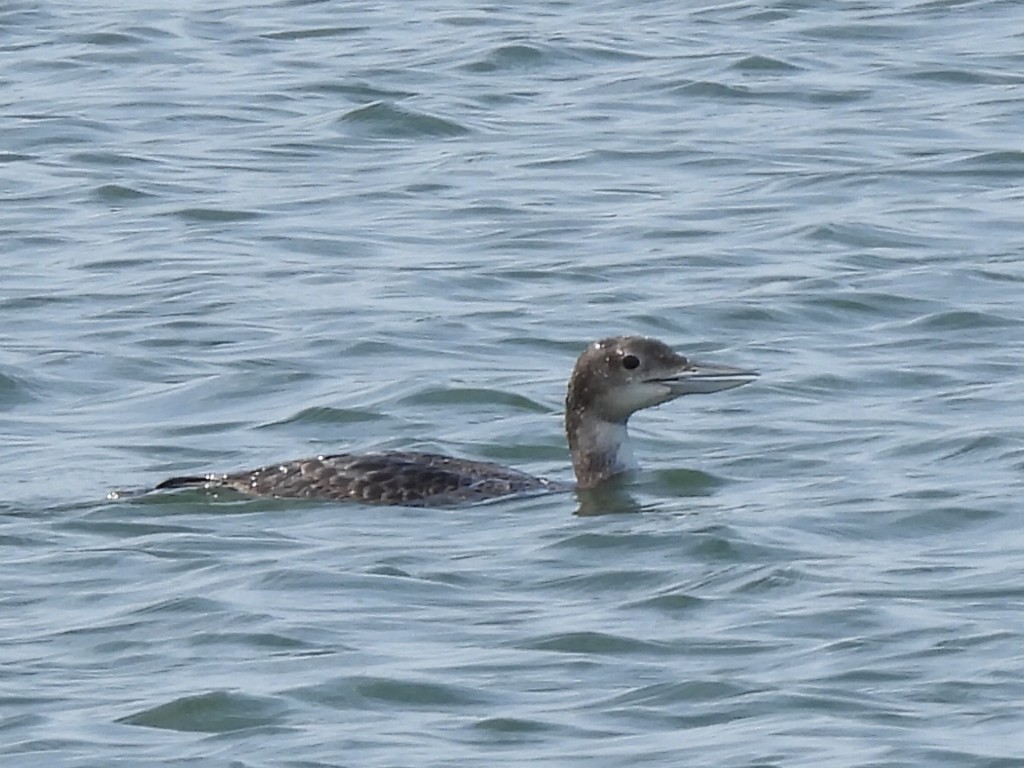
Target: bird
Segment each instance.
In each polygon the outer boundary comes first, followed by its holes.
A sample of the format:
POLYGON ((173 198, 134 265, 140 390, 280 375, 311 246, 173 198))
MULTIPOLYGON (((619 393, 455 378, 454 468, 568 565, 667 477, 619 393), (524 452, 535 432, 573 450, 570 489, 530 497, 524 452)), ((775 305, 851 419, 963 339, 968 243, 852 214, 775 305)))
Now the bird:
MULTIPOLYGON (((161 491, 199 487, 211 491, 230 489, 252 497, 295 498, 420 507, 445 507, 542 492, 571 490, 573 486, 496 464, 438 454, 406 451, 390 451, 360 454, 343 453, 293 460, 245 471, 171 477, 159 483, 153 490, 161 491)), ((564 427, 578 490, 595 488, 638 467, 626 428, 631 414, 687 395, 715 393, 748 384, 758 377, 757 371, 698 362, 679 354, 663 342, 650 337, 627 335, 595 340, 579 355, 570 377, 565 400, 564 427)))

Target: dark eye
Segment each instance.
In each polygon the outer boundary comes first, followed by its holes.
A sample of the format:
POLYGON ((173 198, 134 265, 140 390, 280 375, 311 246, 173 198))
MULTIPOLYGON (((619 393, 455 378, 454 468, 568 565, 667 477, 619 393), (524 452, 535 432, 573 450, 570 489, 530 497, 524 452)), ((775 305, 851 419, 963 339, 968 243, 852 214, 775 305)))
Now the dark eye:
POLYGON ((638 357, 629 353, 622 358, 622 364, 625 369, 631 370, 636 369, 640 365, 640 361, 638 357))

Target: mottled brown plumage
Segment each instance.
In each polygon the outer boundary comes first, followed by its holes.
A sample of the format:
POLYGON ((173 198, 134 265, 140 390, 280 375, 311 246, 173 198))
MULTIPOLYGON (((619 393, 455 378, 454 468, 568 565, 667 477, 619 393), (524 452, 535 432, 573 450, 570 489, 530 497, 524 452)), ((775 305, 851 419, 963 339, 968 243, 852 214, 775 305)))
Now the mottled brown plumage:
POLYGON ((225 488, 256 496, 354 501, 373 504, 415 506, 438 506, 482 500, 508 495, 559 489, 565 486, 492 463, 463 460, 442 455, 410 452, 329 455, 297 460, 237 473, 173 478, 158 484, 157 490, 201 485, 210 488, 225 488))

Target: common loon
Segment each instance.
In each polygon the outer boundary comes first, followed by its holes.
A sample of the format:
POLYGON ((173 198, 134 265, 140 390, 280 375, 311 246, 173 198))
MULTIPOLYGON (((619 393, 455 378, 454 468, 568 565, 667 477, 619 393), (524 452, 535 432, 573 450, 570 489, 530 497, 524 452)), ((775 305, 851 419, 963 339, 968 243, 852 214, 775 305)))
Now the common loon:
MULTIPOLYGON (((637 468, 627 432, 627 421, 634 412, 689 394, 705 394, 733 388, 752 382, 758 375, 755 371, 698 363, 680 355, 659 340, 636 336, 619 336, 592 342, 578 358, 569 381, 565 405, 565 429, 578 489, 592 488, 619 474, 637 468)), ((157 484, 156 490, 182 488, 230 489, 254 496, 335 500, 387 505, 446 506, 546 490, 566 490, 570 486, 491 463, 417 452, 383 452, 379 453, 322 455, 235 473, 174 477, 157 484)))

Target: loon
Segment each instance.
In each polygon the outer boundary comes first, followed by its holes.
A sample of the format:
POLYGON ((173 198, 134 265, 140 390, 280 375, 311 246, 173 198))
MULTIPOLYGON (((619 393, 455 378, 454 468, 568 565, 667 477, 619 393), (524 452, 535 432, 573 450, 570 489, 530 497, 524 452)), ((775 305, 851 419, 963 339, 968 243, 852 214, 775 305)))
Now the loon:
MULTIPOLYGON (((200 487, 208 490, 231 489, 255 497, 300 498, 425 507, 449 506, 529 493, 568 490, 571 486, 494 464, 435 454, 395 451, 378 453, 322 455, 235 473, 172 477, 158 484, 154 490, 200 487)), ((592 342, 578 358, 570 378, 565 403, 565 430, 578 489, 589 489, 638 467, 630 446, 626 423, 633 413, 686 395, 718 392, 748 384, 759 375, 754 371, 695 362, 677 353, 659 340, 638 336, 619 336, 592 342)))

